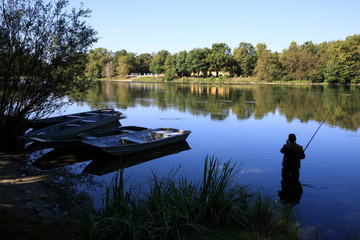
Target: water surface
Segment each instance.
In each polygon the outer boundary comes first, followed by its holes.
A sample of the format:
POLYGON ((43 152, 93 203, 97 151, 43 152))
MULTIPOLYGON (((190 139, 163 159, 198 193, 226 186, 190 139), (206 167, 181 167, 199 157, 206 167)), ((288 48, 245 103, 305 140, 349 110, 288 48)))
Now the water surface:
MULTIPOLYGON (((356 234, 360 227, 360 207, 358 203, 360 196, 359 162, 360 150, 360 87, 354 87, 257 85, 194 85, 104 82, 98 84, 90 92, 84 102, 78 103, 67 109, 66 114, 104 107, 112 107, 124 113, 128 117, 121 121, 122 125, 135 125, 155 128, 164 126, 191 130, 186 146, 174 147, 158 150, 146 159, 144 154, 132 157, 126 161, 134 164, 125 169, 126 176, 130 176, 129 184, 135 187, 142 187, 153 170, 160 176, 167 175, 173 168, 178 169, 178 173, 195 180, 201 177, 205 157, 208 155, 217 157, 223 162, 230 160, 238 165, 242 173, 237 176, 237 181, 271 192, 278 199, 277 194, 281 187, 281 167, 282 155, 279 150, 285 142, 289 133, 296 133, 297 142, 305 147, 324 118, 334 105, 332 111, 305 152, 306 156, 300 170, 300 180, 303 190, 299 203, 293 207, 299 212, 303 228, 311 232, 318 231, 320 239, 344 239, 348 233, 356 234)), ((96 179, 103 182, 103 187, 97 187, 91 193, 94 197, 96 206, 101 207, 101 197, 119 167, 123 167, 116 158, 91 155, 83 158, 77 166, 77 171, 84 171, 88 174, 96 174, 96 179), (105 165, 100 165, 98 159, 106 161, 105 165)))

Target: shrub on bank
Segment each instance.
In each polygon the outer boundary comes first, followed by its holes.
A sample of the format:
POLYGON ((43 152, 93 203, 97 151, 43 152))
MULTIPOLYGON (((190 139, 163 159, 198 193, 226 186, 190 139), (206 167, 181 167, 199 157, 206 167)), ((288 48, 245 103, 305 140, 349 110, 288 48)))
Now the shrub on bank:
POLYGON ((254 192, 247 186, 242 186, 234 182, 234 177, 237 172, 234 165, 230 165, 230 161, 221 165, 218 159, 206 157, 201 181, 193 182, 182 176, 177 180, 172 177, 159 178, 154 172, 150 178, 150 187, 148 191, 143 191, 136 194, 130 190, 125 192, 125 182, 122 169, 115 177, 111 185, 107 190, 102 209, 98 211, 91 209, 81 226, 81 233, 84 239, 300 239, 302 233, 290 207, 282 205, 267 195, 263 195, 258 192, 254 192))

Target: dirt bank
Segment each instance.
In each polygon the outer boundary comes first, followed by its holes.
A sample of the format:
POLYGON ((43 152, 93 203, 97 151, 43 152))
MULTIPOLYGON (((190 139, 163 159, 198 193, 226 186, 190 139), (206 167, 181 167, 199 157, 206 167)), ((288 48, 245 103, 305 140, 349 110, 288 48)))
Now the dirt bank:
POLYGON ((48 205, 46 201, 48 198, 44 186, 44 181, 46 180, 46 176, 42 175, 34 176, 29 176, 23 173, 23 166, 19 160, 21 156, 17 155, 10 155, 0 152, 0 212, 8 211, 16 213, 29 219, 35 221, 45 220, 51 218, 51 216, 48 205))

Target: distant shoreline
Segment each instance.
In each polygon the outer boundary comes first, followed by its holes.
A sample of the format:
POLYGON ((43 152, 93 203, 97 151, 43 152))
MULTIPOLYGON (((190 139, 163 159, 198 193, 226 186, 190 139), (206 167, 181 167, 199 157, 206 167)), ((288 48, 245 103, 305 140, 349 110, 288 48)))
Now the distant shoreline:
POLYGON ((355 86, 360 84, 351 84, 329 83, 314 83, 310 81, 305 80, 301 81, 297 80, 293 81, 275 81, 271 82, 267 81, 259 80, 253 77, 245 78, 220 78, 222 77, 214 78, 195 78, 191 77, 187 78, 182 78, 171 80, 164 80, 163 78, 155 77, 150 77, 144 76, 146 77, 121 78, 117 77, 113 78, 107 78, 97 79, 96 81, 126 82, 147 83, 174 83, 187 84, 185 83, 194 84, 215 84, 238 85, 315 85, 321 85, 325 86, 329 85, 338 86, 344 85, 345 86, 355 86))

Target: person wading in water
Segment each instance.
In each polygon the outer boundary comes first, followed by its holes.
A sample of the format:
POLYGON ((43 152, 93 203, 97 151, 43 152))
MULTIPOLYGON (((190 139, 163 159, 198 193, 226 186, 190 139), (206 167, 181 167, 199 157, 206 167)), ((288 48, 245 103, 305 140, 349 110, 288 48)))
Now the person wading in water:
POLYGON ((296 142, 296 138, 295 134, 291 133, 289 136, 287 141, 285 145, 281 148, 280 152, 284 154, 282 165, 283 165, 282 173, 282 177, 283 179, 290 178, 297 180, 299 179, 299 171, 301 164, 301 159, 304 159, 305 157, 304 151, 302 146, 297 144, 296 142))
POLYGON ((280 150, 284 155, 282 164, 283 166, 282 172, 281 191, 278 192, 278 194, 282 203, 286 204, 290 204, 292 206, 298 204, 301 198, 303 191, 302 187, 299 181, 299 171, 301 160, 305 158, 304 150, 302 146, 296 143, 296 138, 295 134, 289 134, 288 139, 286 143, 280 150))

